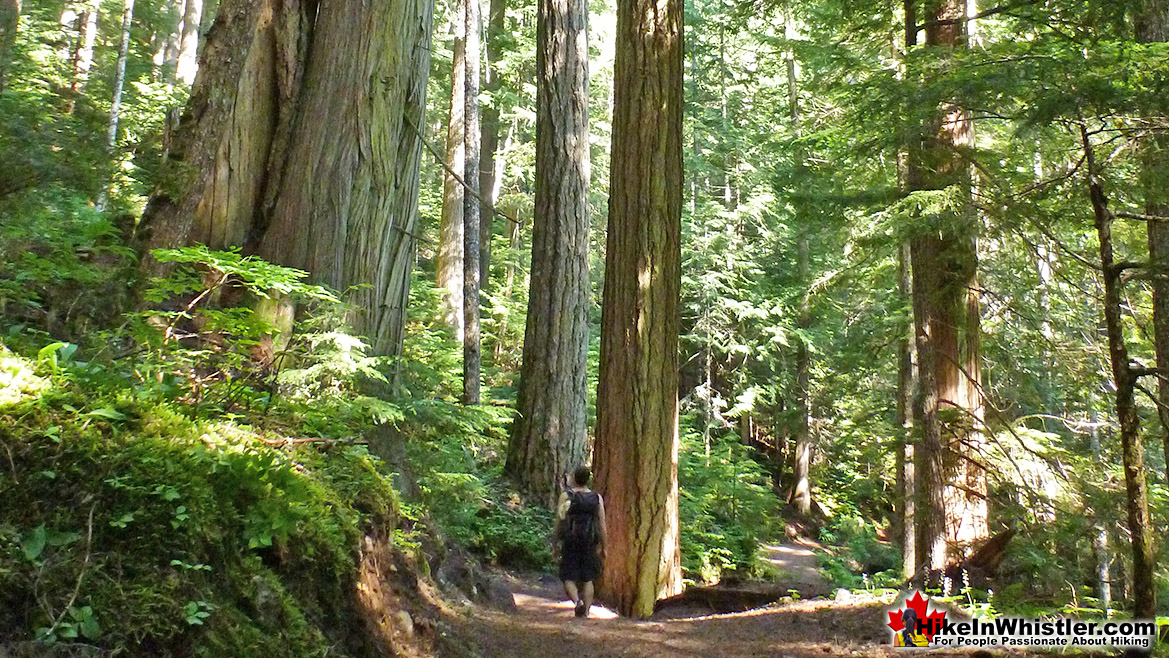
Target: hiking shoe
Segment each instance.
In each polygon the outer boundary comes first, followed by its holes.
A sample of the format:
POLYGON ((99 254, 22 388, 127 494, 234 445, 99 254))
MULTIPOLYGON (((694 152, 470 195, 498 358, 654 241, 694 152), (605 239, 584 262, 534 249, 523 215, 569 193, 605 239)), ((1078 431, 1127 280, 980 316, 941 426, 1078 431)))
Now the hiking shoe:
POLYGON ((575 617, 580 618, 587 617, 587 612, 585 604, 582 600, 576 604, 575 609, 575 617))

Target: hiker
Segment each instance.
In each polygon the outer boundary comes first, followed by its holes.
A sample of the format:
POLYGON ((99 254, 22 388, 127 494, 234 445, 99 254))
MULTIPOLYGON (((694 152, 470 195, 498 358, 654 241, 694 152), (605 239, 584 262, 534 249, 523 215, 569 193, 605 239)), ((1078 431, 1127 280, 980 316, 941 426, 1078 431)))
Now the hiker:
POLYGON ((591 608, 594 592, 593 581, 597 579, 601 572, 606 536, 604 503, 601 495, 588 488, 592 473, 587 467, 581 466, 574 471, 571 485, 561 495, 557 510, 557 518, 553 534, 553 559, 560 562, 560 576, 566 593, 574 604, 576 617, 587 617, 591 608))

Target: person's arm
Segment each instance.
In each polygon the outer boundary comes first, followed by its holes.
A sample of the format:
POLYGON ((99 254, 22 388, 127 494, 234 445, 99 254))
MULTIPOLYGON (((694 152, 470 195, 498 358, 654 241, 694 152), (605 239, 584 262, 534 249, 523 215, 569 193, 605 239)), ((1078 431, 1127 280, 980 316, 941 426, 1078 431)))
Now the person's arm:
POLYGON ((556 516, 551 538, 553 561, 558 561, 560 552, 562 524, 565 514, 567 508, 565 504, 568 497, 566 493, 562 492, 556 508, 556 516))
POLYGON ((598 522, 599 538, 598 547, 601 554, 605 554, 605 548, 607 541, 607 534, 606 517, 603 497, 598 493, 598 522))

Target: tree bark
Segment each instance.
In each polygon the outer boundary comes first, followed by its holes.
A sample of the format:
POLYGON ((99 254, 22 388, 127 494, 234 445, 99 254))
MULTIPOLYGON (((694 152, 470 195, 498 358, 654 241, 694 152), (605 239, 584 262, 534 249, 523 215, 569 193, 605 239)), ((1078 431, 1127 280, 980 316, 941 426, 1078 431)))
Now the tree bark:
MULTIPOLYGON (((113 154, 116 145, 121 109, 121 100, 124 86, 126 65, 128 54, 135 0, 125 0, 124 4, 120 46, 116 64, 113 91, 105 144, 107 152, 113 154)), ((95 204, 98 210, 103 210, 107 202, 111 181, 107 181, 102 187, 95 204)))
MULTIPOLYGON (((919 573, 924 569, 934 577, 946 566, 948 544, 968 547, 990 536, 987 515, 985 470, 979 459, 981 440, 981 396, 976 236, 977 222, 966 203, 960 202, 948 227, 928 227, 911 240, 911 256, 915 330, 918 352, 921 419, 921 441, 915 453, 916 520, 915 555, 919 573)), ((906 180, 908 190, 941 190, 957 185, 964 197, 970 193, 969 170, 955 148, 972 144, 972 122, 962 109, 946 103, 923 131, 923 141, 909 149, 906 180)), ((956 49, 965 45, 966 0, 945 0, 931 7, 931 20, 927 21, 926 44, 941 49, 956 49)), ((916 26, 907 26, 906 39, 910 47, 916 40, 916 26)), ((906 16, 915 16, 915 8, 907 2, 906 16)))
POLYGON ((608 500, 609 541, 601 591, 621 614, 643 618, 652 613, 654 601, 681 591, 678 515, 677 459, 678 443, 678 353, 682 176, 682 3, 678 1, 620 0, 618 4, 610 194, 598 398, 598 420, 595 461, 599 488, 608 500))
POLYGON ((184 11, 176 67, 176 78, 178 82, 188 85, 193 83, 198 68, 197 53, 203 4, 202 0, 185 0, 184 11))
POLYGON ((443 292, 443 315, 448 325, 455 329, 460 344, 464 337, 463 296, 463 186, 451 172, 460 171, 465 160, 464 132, 465 128, 465 8, 461 5, 469 0, 460 0, 452 18, 453 32, 451 86, 445 154, 447 169, 444 176, 443 202, 440 221, 436 283, 443 292))
MULTIPOLYGON (((793 493, 792 498, 798 513, 807 516, 811 510, 810 471, 811 447, 811 437, 809 412, 810 382, 810 354, 807 343, 800 337, 797 342, 796 369, 796 402, 797 418, 795 434, 795 460, 793 472, 793 493)), ((798 274, 804 294, 797 325, 801 329, 807 329, 810 325, 810 292, 807 288, 810 283, 809 265, 810 255, 809 241, 806 232, 801 232, 798 241, 798 274)))
MULTIPOLYGON (((1153 334, 1158 374, 1157 400, 1164 454, 1166 458, 1166 477, 1169 482, 1169 373, 1169 346, 1169 222, 1151 220, 1146 223, 1150 266, 1154 274, 1151 280, 1153 309, 1153 334)), ((1142 172, 1142 186, 1145 197, 1145 213, 1151 216, 1169 217, 1169 196, 1164 189, 1164 176, 1169 167, 1169 134, 1158 129, 1141 144, 1142 172)), ((1169 41, 1169 0, 1145 0, 1144 10, 1138 17, 1135 28, 1137 41, 1143 43, 1156 43, 1169 41)))
POLYGON ((512 430, 506 471, 526 490, 553 507, 566 475, 586 460, 586 431, 589 277, 589 153, 587 0, 540 0, 537 17, 537 106, 534 216, 530 291, 517 406, 519 413, 512 430))
POLYGON ((1087 129, 1081 126, 1081 136, 1087 167, 1088 184, 1098 237, 1104 288, 1104 317, 1116 394, 1116 404, 1125 476, 1127 513, 1133 553, 1133 584, 1134 616, 1139 619, 1152 619, 1156 612, 1154 571, 1155 565, 1147 487, 1144 470, 1144 454, 1139 418, 1134 396, 1138 376, 1131 367, 1123 332, 1121 280, 1122 269, 1117 267, 1114 259, 1111 232, 1113 218, 1104 193, 1087 129))
POLYGON ((94 50, 97 34, 98 22, 101 0, 91 0, 88 4, 84 15, 80 20, 81 25, 77 48, 73 57, 74 67, 70 98, 66 108, 67 113, 72 113, 75 99, 82 91, 88 80, 94 57, 94 50))
POLYGON ((4 91, 6 77, 12 58, 12 53, 16 39, 21 11, 21 0, 0 0, 0 93, 4 91))
POLYGON ((480 226, 479 176, 480 124, 478 97, 480 86, 480 0, 465 0, 466 36, 464 118, 465 124, 464 139, 465 157, 463 173, 466 189, 463 199, 463 289, 464 338, 463 343, 463 402, 468 405, 480 403, 481 338, 480 331, 480 226))
POLYGON ((326 0, 308 7, 293 0, 225 0, 205 41, 199 72, 167 160, 167 184, 153 195, 142 220, 148 247, 201 243, 216 249, 235 245, 277 263, 310 271, 313 280, 343 290, 359 286, 348 298, 355 310, 350 320, 356 332, 368 336, 376 353, 392 355, 399 353, 413 252, 421 143, 416 132, 424 106, 432 4, 424 0, 372 0, 362 3, 326 0))
POLYGON ((483 286, 489 282, 494 214, 495 205, 498 199, 497 172, 496 161, 501 129, 500 118, 500 92, 502 88, 501 74, 498 65, 503 53, 506 11, 507 5, 506 0, 490 0, 486 40, 487 67, 486 72, 486 90, 491 101, 483 110, 480 177, 479 189, 483 201, 480 240, 480 279, 483 286))
MULTIPOLYGON (((912 410, 916 376, 914 359, 913 324, 910 318, 900 330, 901 335, 898 340, 897 421, 901 430, 898 435, 895 451, 897 499, 896 528, 895 536, 899 542, 902 553, 902 577, 907 579, 912 577, 916 569, 915 547, 914 446, 913 440, 914 416, 912 410)), ((910 271, 910 248, 906 242, 899 247, 898 262, 898 287, 901 298, 912 304, 912 287, 910 271)))

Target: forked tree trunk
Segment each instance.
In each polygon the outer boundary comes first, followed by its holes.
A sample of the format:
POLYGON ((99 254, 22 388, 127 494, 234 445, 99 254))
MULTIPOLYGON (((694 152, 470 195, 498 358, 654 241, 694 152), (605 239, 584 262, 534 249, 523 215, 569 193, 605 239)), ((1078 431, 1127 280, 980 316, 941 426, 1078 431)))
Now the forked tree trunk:
POLYGON ((1115 263, 1112 240, 1112 216, 1103 188, 1087 129, 1081 125, 1081 138, 1087 167, 1088 185, 1098 235, 1104 291, 1104 317, 1116 396, 1117 421, 1119 425, 1126 489, 1126 506, 1133 553, 1132 576, 1132 598, 1134 602, 1134 618, 1153 619, 1156 613, 1154 570, 1155 562, 1144 460, 1144 450, 1135 398, 1135 389, 1139 376, 1130 363, 1124 332, 1122 313, 1122 269, 1115 263))
POLYGON ((478 97, 480 86, 480 0, 465 0, 466 52, 465 56, 464 137, 465 155, 463 177, 466 187, 463 199, 463 305, 464 326, 463 347, 463 403, 470 405, 480 403, 481 342, 480 327, 480 220, 479 177, 480 123, 478 97))
POLYGON ((445 148, 446 169, 444 175, 443 198, 439 230, 439 243, 436 268, 436 284, 442 291, 442 312, 447 325, 455 329, 459 343, 463 341, 463 202, 464 190, 461 183, 452 173, 462 169, 465 158, 464 132, 465 96, 465 9, 462 5, 468 0, 460 0, 451 18, 454 35, 452 50, 451 88, 445 148))
POLYGON ((540 0, 537 17, 537 71, 536 178, 530 291, 517 406, 519 414, 511 432, 506 471, 527 491, 551 506, 555 504, 565 476, 586 460, 586 432, 589 275, 589 154, 587 0, 540 0))
POLYGON ((679 593, 682 587, 679 545, 677 468, 678 436, 678 353, 682 180, 682 3, 677 0, 622 0, 618 1, 609 215, 603 307, 595 462, 599 489, 606 495, 609 530, 606 566, 602 578, 602 594, 621 614, 643 618, 652 613, 655 600, 679 593))
POLYGON ((355 310, 351 320, 356 331, 369 337, 376 353, 395 355, 400 349, 409 276, 412 265, 421 143, 416 132, 424 106, 432 4, 424 0, 372 0, 362 3, 328 0, 307 7, 292 0, 224 0, 205 42, 199 72, 167 160, 168 184, 153 195, 142 220, 148 246, 171 246, 200 242, 214 248, 241 246, 274 262, 310 271, 313 280, 344 290, 358 286, 348 297, 355 310))
MULTIPOLYGON (((960 221, 923 230, 911 242, 912 280, 922 416, 921 441, 915 453, 917 531, 915 554, 918 568, 936 576, 946 565, 947 545, 969 546, 988 537, 985 470, 980 459, 982 437, 979 323, 980 308, 976 275, 978 222, 966 203, 961 202, 952 210, 960 221)), ((969 170, 954 148, 972 144, 972 124, 966 112, 954 105, 944 105, 923 132, 923 142, 908 151, 907 182, 908 190, 941 190, 956 185, 964 196, 969 194, 969 170)), ((944 0, 932 6, 925 30, 927 46, 952 49, 964 47, 967 0, 944 0)), ((916 40, 916 27, 906 27, 907 44, 916 40)), ((913 4, 907 2, 907 16, 915 16, 913 4)))

